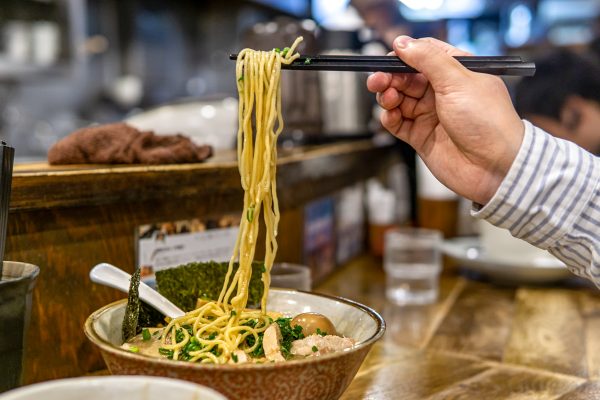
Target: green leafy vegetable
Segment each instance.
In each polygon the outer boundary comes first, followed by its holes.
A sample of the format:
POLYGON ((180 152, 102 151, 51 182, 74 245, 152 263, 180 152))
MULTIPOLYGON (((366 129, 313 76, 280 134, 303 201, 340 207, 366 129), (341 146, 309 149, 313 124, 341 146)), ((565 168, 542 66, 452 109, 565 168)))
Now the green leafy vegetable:
POLYGON ((151 334, 148 328, 143 328, 142 331, 142 337, 144 341, 149 341, 151 338, 151 334))
POLYGON ((274 322, 278 324, 282 335, 281 347, 281 351, 284 358, 288 359, 292 357, 291 350, 292 342, 296 340, 302 339, 306 336, 302 332, 302 327, 299 325, 291 326, 291 322, 292 318, 279 318, 274 322))
MULTIPOLYGON (((254 350, 250 353, 250 355, 256 358, 258 358, 264 356, 264 351, 262 343, 264 334, 265 333, 261 332, 257 334, 258 338, 258 344, 254 350)), ((254 335, 250 335, 248 336, 247 336, 245 341, 246 345, 250 348, 251 347, 256 343, 256 339, 254 335)))
POLYGON ((172 359, 174 354, 173 350, 167 349, 162 347, 158 349, 159 353, 160 354, 170 359, 172 359))
POLYGON ((193 357, 190 353, 193 352, 201 350, 203 346, 201 344, 196 337, 192 337, 184 347, 183 347, 179 357, 181 360, 188 361, 193 357))

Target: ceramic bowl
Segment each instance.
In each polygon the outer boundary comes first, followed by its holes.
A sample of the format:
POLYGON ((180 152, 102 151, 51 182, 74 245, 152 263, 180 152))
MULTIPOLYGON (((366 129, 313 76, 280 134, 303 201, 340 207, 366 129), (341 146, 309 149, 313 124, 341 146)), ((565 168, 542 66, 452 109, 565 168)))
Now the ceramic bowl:
POLYGON ((89 377, 55 380, 27 386, 7 392, 0 396, 0 400, 79 400, 83 398, 87 400, 162 400, 169 398, 180 400, 227 400, 225 397, 211 389, 192 383, 174 379, 138 376, 107 376, 105 377, 89 377))
POLYGON ((293 360, 280 363, 211 365, 191 363, 151 357, 132 353, 121 349, 121 326, 127 300, 122 300, 108 305, 93 313, 85 322, 85 334, 99 348, 110 371, 114 374, 167 376, 199 383, 215 389, 232 400, 272 399, 325 400, 339 398, 352 380, 371 347, 384 334, 385 324, 381 316, 368 307, 346 299, 311 293, 282 289, 270 289, 267 309, 280 312, 290 316, 305 312, 317 312, 329 317, 341 334, 355 339, 357 343, 353 348, 346 351, 298 360, 293 360))

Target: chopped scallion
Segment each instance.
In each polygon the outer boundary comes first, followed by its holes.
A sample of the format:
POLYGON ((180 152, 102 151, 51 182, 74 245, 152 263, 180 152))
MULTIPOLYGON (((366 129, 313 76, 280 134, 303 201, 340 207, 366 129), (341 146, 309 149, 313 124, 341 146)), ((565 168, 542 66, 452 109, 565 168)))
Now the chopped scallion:
POLYGON ((135 353, 139 353, 139 348, 135 346, 130 346, 129 349, 130 352, 135 353))
POLYGON ((314 352, 318 352, 318 350, 317 346, 313 345, 312 347, 312 351, 314 352))
POLYGON ((252 222, 254 217, 254 214, 255 206, 253 205, 249 207, 247 211, 247 218, 248 222, 252 222))
POLYGON ((143 328, 142 331, 142 337, 144 341, 149 341, 151 338, 151 334, 148 328, 143 328))

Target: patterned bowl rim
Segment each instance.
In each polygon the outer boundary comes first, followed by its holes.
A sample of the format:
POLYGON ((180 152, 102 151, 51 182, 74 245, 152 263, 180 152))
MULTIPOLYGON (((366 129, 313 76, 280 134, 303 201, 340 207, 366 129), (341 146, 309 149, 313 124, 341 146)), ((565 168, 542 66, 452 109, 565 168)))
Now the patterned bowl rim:
POLYGON ((129 358, 136 361, 169 367, 182 367, 203 370, 211 369, 226 370, 251 370, 279 368, 292 365, 321 363, 325 360, 342 357, 370 346, 382 337, 386 328, 385 320, 373 309, 358 302, 341 297, 292 289, 269 289, 273 292, 302 293, 344 303, 362 311, 374 320, 377 326, 375 333, 367 339, 357 344, 350 349, 343 351, 326 354, 318 357, 310 357, 278 363, 271 363, 253 364, 249 363, 239 364, 208 364, 192 363, 185 361, 177 361, 140 354, 133 353, 114 345, 100 337, 94 328, 94 323, 104 313, 128 301, 126 299, 122 299, 104 306, 91 314, 87 319, 84 325, 84 331, 89 340, 96 345, 103 351, 114 354, 116 356, 129 358))

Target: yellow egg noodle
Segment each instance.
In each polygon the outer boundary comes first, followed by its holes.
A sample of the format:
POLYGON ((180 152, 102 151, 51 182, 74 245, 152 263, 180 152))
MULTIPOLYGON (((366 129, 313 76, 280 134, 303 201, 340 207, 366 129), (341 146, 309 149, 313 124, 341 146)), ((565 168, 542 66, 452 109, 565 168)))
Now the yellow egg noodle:
POLYGON ((244 206, 238 234, 223 288, 217 301, 207 303, 181 317, 172 320, 164 330, 161 339, 162 348, 173 351, 173 359, 178 360, 185 345, 194 338, 200 345, 197 351, 188 351, 185 360, 206 363, 225 363, 237 357, 233 353, 238 349, 250 354, 260 345, 259 334, 267 329, 271 321, 267 315, 266 304, 270 282, 270 273, 277 251, 277 228, 280 217, 276 189, 276 177, 277 139, 283 128, 281 109, 281 88, 280 81, 282 64, 289 64, 300 56, 295 50, 303 37, 298 37, 290 48, 259 51, 244 49, 238 55, 236 66, 236 77, 239 96, 239 120, 237 152, 241 184, 244 191, 244 206), (262 214, 266 231, 264 269, 262 276, 264 287, 260 310, 246 310, 252 266, 259 229, 259 218, 262 214), (239 267, 234 275, 233 268, 235 261, 239 261, 239 267), (249 346, 247 339, 254 336, 253 346, 249 346), (181 328, 186 325, 192 327, 192 332, 181 328))

